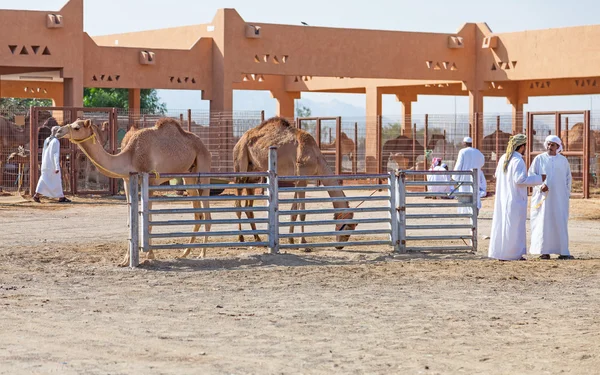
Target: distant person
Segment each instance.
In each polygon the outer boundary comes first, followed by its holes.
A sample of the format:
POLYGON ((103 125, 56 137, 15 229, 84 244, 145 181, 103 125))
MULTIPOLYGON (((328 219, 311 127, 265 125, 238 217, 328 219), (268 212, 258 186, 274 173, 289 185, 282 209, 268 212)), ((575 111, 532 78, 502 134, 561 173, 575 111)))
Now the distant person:
POLYGON ((518 134, 510 138, 506 153, 500 159, 495 172, 496 182, 496 189, 490 241, 488 256, 495 259, 504 260, 526 260, 522 257, 526 254, 526 227, 527 205, 527 187, 541 184, 546 178, 545 174, 528 176, 523 156, 525 152, 527 139, 524 134, 518 134))
POLYGON ((41 175, 37 185, 36 191, 33 196, 33 200, 38 203, 41 203, 40 198, 40 194, 50 198, 59 198, 58 202, 65 203, 72 202, 64 196, 62 185, 62 181, 60 163, 60 144, 56 136, 56 135, 61 126, 52 127, 50 136, 44 141, 43 147, 41 169, 41 175))
POLYGON ((530 207, 531 243, 530 254, 541 254, 540 259, 550 259, 550 254, 559 254, 558 259, 572 259, 569 249, 568 227, 569 207, 572 179, 570 167, 567 158, 560 154, 562 150, 562 143, 559 137, 555 135, 549 135, 545 140, 544 145, 547 151, 535 157, 529 169, 529 175, 547 174, 547 178, 542 185, 534 187, 530 207))
MULTIPOLYGON (((452 185, 428 185, 427 189, 429 192, 448 193, 451 191, 452 185)), ((426 175, 428 182, 446 182, 451 180, 450 175, 435 174, 426 175)), ((430 168, 431 171, 448 171, 447 166, 444 169, 441 158, 433 158, 431 167, 430 168)))
MULTIPOLYGON (((481 170, 485 162, 485 156, 477 149, 472 147, 472 137, 464 137, 463 142, 464 148, 459 151, 456 163, 454 167, 454 171, 471 171, 475 169, 481 170)), ((460 183, 472 182, 472 177, 468 175, 455 175, 454 180, 458 181, 459 186, 458 191, 462 193, 472 193, 472 186, 462 184, 460 183)), ((472 214, 472 211, 471 207, 458 207, 458 213, 465 214, 472 214)), ((478 212, 481 206, 480 196, 478 192, 477 197, 477 206, 478 212)))
POLYGON ((482 170, 483 169, 479 169, 479 182, 478 180, 479 188, 479 198, 483 198, 487 196, 487 183, 486 178, 482 170))

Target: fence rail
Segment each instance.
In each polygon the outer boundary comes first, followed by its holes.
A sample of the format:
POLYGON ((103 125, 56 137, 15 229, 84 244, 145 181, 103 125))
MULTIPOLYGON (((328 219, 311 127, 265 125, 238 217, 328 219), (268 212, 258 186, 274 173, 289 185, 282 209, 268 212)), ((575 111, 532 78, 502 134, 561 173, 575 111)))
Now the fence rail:
MULTIPOLYGON (((160 174, 161 178, 184 177, 194 180, 206 180, 216 176, 233 180, 248 176, 266 178, 266 183, 247 183, 215 184, 199 183, 169 186, 171 190, 201 189, 204 194, 187 196, 172 195, 154 197, 152 193, 163 193, 165 188, 150 184, 152 173, 130 174, 129 192, 130 198, 130 267, 139 265, 139 250, 179 249, 257 246, 269 248, 273 254, 283 249, 359 246, 391 246, 395 252, 461 250, 477 250, 477 170, 465 172, 440 172, 435 174, 468 176, 473 181, 462 181, 464 186, 472 187, 473 191, 457 193, 458 203, 433 202, 427 203, 406 202, 406 198, 415 194, 406 191, 408 183, 431 184, 427 182, 405 181, 408 175, 428 175, 430 171, 399 171, 382 174, 332 176, 277 176, 276 148, 270 148, 269 153, 269 170, 265 172, 242 173, 160 174), (267 195, 249 195, 210 196, 205 193, 215 188, 226 189, 264 188, 267 195), (426 207, 444 210, 448 207, 470 207, 473 211, 469 214, 453 214, 434 212, 407 213, 407 208, 426 207), (464 246, 454 243, 447 247, 413 246, 414 241, 471 241, 464 246), (152 208, 153 203, 193 203, 195 207, 152 208), (364 180, 387 181, 387 183, 341 185, 342 180, 364 180), (203 243, 176 241, 174 240, 197 237, 211 238, 203 243), (306 198, 305 193, 327 192, 330 197, 306 198), (255 241, 245 242, 230 240, 235 236, 253 236, 255 241), (304 186, 308 180, 326 181, 324 186, 304 186), (234 207, 220 207, 217 202, 240 202, 234 207), (334 218, 318 220, 315 216, 332 213, 334 218), (432 231, 452 230, 450 234, 437 233, 427 234, 423 230, 432 231), (279 187, 280 181, 293 182, 293 187, 279 187), (448 223, 431 224, 432 220, 453 219, 448 223), (194 231, 178 229, 181 226, 195 226, 194 231), (212 216, 235 213, 237 218, 212 216), (469 219, 470 223, 456 223, 456 218, 469 219), (460 229, 470 229, 468 234, 455 233, 460 229), (264 206, 251 206, 256 201, 263 201, 264 206), (420 224, 418 219, 429 219, 430 223, 420 224), (322 208, 325 203, 331 204, 333 208, 322 208), (250 225, 251 229, 242 230, 242 225, 250 225), (279 209, 285 204, 292 206, 288 209, 279 209), (305 236, 316 242, 306 243, 305 236), (211 231, 213 226, 227 226, 211 231), (360 202, 354 207, 350 207, 351 202, 360 202), (316 202, 317 208, 306 207, 316 202), (294 227, 301 227, 300 232, 294 232, 294 227), (311 220, 305 220, 305 215, 311 215, 311 220), (299 242, 293 241, 299 237, 303 239, 299 242), (345 196, 344 190, 353 195, 345 196), (202 202, 207 204, 203 207, 198 206, 202 202), (203 231, 199 231, 201 225, 205 226, 203 231), (369 207, 360 207, 364 202, 369 207), (183 218, 191 213, 195 216, 183 218), (279 243, 283 239, 290 243, 279 243), (328 229, 335 224, 335 230, 328 229), (363 218, 361 214, 370 214, 363 218)), ((417 194, 423 197, 445 196, 446 193, 429 192, 417 194)))

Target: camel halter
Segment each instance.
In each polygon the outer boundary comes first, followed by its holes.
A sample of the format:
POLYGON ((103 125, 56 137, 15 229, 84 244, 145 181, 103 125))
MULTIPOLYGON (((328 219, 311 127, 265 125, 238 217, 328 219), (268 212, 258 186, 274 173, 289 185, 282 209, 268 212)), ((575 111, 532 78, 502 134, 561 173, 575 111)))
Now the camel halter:
MULTIPOLYGON (((84 148, 80 146, 81 150, 98 169, 103 171, 108 177, 127 179, 129 176, 119 174, 111 171, 102 166, 92 158, 88 152, 84 148)), ((93 144, 96 144, 96 135, 92 128, 92 134, 84 139, 78 140, 73 139, 72 127, 69 126, 70 137, 69 139, 71 143, 79 145, 88 141, 92 140, 93 144)))
MULTIPOLYGON (((84 148, 80 146, 80 148, 83 152, 97 168, 105 172, 108 177, 117 178, 121 178, 125 179, 130 177, 129 176, 120 174, 113 172, 102 166, 94 160, 84 148)), ((91 139, 94 145, 96 143, 96 135, 92 128, 92 134, 84 139, 78 140, 73 139, 72 128, 73 127, 69 126, 70 135, 69 139, 71 143, 79 145, 88 141, 91 139)), ((156 179, 160 178, 160 174, 157 171, 153 170, 148 173, 154 174, 156 179)))

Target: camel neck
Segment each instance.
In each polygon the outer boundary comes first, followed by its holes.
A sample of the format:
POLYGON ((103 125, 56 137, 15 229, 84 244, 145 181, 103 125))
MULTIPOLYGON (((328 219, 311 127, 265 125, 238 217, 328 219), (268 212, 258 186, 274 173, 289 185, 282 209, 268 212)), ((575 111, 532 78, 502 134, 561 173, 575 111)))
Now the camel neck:
POLYGON ((132 166, 130 153, 127 150, 116 155, 109 154, 98 141, 94 142, 92 140, 77 144, 88 157, 98 168, 101 173, 109 177, 118 178, 126 178, 130 172, 136 171, 132 166))

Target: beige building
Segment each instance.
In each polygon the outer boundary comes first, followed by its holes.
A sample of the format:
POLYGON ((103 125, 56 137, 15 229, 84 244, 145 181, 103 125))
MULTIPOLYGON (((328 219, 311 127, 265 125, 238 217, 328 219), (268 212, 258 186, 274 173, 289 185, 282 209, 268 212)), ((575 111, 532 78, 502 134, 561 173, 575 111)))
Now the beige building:
MULTIPOLYGON (((523 105, 531 96, 595 94, 600 92, 600 53, 597 46, 600 35, 600 25, 495 34, 485 23, 468 23, 459 27, 455 33, 441 33, 386 31, 269 24, 244 20, 234 9, 222 9, 206 24, 92 37, 83 31, 83 0, 70 0, 62 9, 55 11, 0 10, 1 34, 0 59, 0 96, 51 98, 57 106, 82 106, 83 87, 130 89, 130 107, 134 111, 140 107, 139 90, 144 88, 190 90, 202 90, 202 99, 210 101, 211 114, 232 112, 234 90, 268 90, 277 101, 277 114, 294 118, 294 101, 303 92, 365 93, 367 119, 381 116, 383 94, 394 94, 402 104, 402 118, 409 118, 412 104, 419 95, 457 95, 469 97, 469 121, 476 146, 483 144, 483 126, 476 116, 484 113, 483 100, 485 96, 505 97, 513 107, 512 131, 523 131, 523 105)), ((380 122, 368 120, 366 131, 366 158, 379 158, 381 150, 380 122)), ((410 134, 411 120, 403 123, 404 134, 410 134)))

